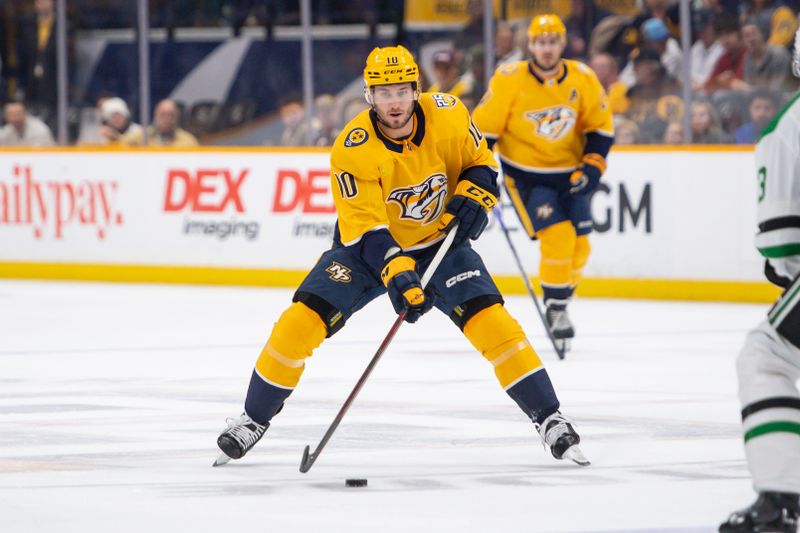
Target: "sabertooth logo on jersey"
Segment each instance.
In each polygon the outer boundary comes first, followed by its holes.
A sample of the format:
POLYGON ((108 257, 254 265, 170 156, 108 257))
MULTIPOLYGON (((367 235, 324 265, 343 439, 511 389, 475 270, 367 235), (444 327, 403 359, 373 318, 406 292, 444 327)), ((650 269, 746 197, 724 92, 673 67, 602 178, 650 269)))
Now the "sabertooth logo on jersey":
POLYGON ((418 221, 425 225, 437 220, 443 209, 447 190, 447 177, 442 174, 435 174, 428 177, 420 184, 409 187, 394 189, 387 198, 387 202, 396 202, 401 208, 400 218, 418 221))
POLYGON ((330 274, 330 279, 336 282, 349 283, 352 279, 351 275, 352 270, 339 263, 334 261, 325 271, 330 274))
POLYGON ((532 121, 536 126, 535 133, 540 136, 552 141, 559 140, 572 130, 576 122, 576 113, 572 108, 564 106, 556 106, 546 109, 526 112, 524 116, 528 120, 532 121))

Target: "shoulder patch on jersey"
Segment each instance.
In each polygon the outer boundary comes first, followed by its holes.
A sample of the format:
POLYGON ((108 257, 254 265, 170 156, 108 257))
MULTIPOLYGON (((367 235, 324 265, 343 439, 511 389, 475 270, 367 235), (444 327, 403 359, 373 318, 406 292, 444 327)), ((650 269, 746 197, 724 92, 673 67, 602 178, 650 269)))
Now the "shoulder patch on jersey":
POLYGON ((401 210, 400 219, 408 219, 420 222, 425 225, 437 220, 443 210, 447 193, 447 178, 444 174, 438 173, 426 178, 422 183, 408 187, 397 188, 391 191, 387 198, 387 203, 392 202, 399 204, 401 210))
POLYGON ((364 128, 358 127, 351 130, 347 135, 343 144, 347 147, 352 147, 360 145, 367 141, 369 137, 368 132, 364 128))
POLYGON ((518 66, 515 62, 511 64, 505 65, 500 66, 497 70, 497 72, 503 75, 509 75, 513 74, 518 70, 518 66))
POLYGON ((442 93, 433 93, 432 98, 437 108, 451 108, 455 106, 456 102, 456 98, 450 94, 442 93))
POLYGON ((536 126, 535 133, 540 136, 552 141, 558 140, 564 137, 575 125, 577 116, 574 110, 567 106, 554 106, 548 108, 526 112, 524 115, 526 119, 532 121, 536 126))

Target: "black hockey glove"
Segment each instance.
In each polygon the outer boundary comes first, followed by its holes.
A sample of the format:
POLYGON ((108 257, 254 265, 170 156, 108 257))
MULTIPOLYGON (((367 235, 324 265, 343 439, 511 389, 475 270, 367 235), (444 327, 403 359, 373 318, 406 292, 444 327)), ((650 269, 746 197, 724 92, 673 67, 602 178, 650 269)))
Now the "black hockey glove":
POLYGON ((581 166, 570 175, 570 194, 587 194, 594 190, 606 168, 606 162, 604 158, 598 154, 590 153, 584 155, 581 166))
POLYGON ((423 291, 420 278, 416 271, 416 261, 410 256, 398 254, 389 259, 381 271, 381 278, 388 291, 389 296, 396 313, 400 314, 403 310, 407 310, 405 321, 411 323, 415 322, 433 307, 435 297, 432 290, 423 291))
POLYGON ((473 240, 478 238, 488 224, 488 213, 497 203, 496 192, 489 191, 467 180, 462 180, 457 185, 454 196, 447 203, 445 212, 440 221, 438 228, 443 233, 448 232, 455 223, 459 223, 453 245, 456 246, 469 238, 473 240))

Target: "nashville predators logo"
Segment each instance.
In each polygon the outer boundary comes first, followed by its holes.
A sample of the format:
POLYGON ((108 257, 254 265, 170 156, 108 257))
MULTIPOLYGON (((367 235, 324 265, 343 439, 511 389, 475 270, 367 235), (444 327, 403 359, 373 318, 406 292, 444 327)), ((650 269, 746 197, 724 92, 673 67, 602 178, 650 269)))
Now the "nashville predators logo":
POLYGON ((330 279, 336 282, 349 283, 352 279, 350 269, 334 261, 325 271, 330 274, 330 279))
POLYGON ((525 113, 525 118, 535 123, 536 126, 535 133, 540 136, 552 141, 559 140, 572 130, 576 122, 576 113, 572 108, 564 106, 557 106, 537 111, 530 111, 525 113))
POLYGON ((535 210, 537 219, 545 220, 549 218, 553 214, 554 210, 548 203, 535 207, 537 208, 535 210))
POLYGON ((420 184, 409 187, 394 189, 387 198, 387 202, 397 202, 401 210, 400 219, 408 219, 420 222, 425 225, 437 220, 443 209, 447 192, 447 177, 442 174, 435 174, 428 177, 420 184))
POLYGON ((368 138, 368 134, 366 130, 362 128, 355 128, 348 133, 344 143, 346 147, 351 147, 360 145, 364 143, 368 138))

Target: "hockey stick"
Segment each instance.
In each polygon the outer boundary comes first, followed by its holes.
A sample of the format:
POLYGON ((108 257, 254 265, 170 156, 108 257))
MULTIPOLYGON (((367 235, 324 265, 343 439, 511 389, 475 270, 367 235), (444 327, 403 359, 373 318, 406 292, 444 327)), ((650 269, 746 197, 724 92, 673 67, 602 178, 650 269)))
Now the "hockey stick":
MULTIPOLYGON (((358 381, 349 395, 313 453, 310 453, 310 445, 305 447, 300 466, 300 473, 308 472, 339 425, 348 410, 383 354, 393 339, 402 324, 407 314, 405 309, 399 315, 358 381)), ((456 225, 449 232, 421 278, 421 287, 425 288, 449 249, 455 237, 458 226, 456 225)))
POLYGON ((501 228, 517 265, 519 269, 525 285, 532 299, 537 312, 539 315, 547 335, 550 340, 557 355, 562 361, 565 357, 564 350, 559 348, 548 326, 537 297, 531 285, 527 274, 523 266, 517 251, 511 239, 509 230, 505 224, 501 212, 501 208, 499 205, 493 212, 493 213, 501 228))

